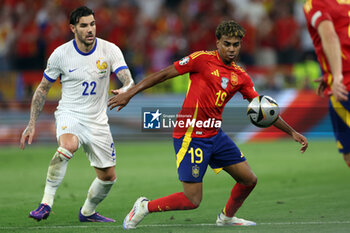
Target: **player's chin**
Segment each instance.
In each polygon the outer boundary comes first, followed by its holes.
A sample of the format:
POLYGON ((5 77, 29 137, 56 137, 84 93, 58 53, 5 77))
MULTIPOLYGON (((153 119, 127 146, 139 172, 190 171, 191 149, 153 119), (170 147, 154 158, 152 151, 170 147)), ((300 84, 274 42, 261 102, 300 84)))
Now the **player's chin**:
POLYGON ((95 37, 88 37, 85 39, 85 43, 89 45, 93 44, 95 40, 95 37))
POLYGON ((237 57, 235 56, 227 56, 226 59, 227 63, 231 63, 236 61, 237 57))

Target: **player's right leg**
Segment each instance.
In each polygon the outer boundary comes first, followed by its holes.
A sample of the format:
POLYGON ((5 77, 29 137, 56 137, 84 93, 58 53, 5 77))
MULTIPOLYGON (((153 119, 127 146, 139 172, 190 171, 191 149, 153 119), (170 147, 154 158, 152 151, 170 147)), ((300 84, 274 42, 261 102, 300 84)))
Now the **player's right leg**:
POLYGON ((140 197, 135 203, 132 209, 125 218, 123 224, 124 229, 134 229, 148 213, 157 212, 177 210, 188 210, 197 208, 202 200, 202 180, 208 165, 211 153, 211 145, 213 144, 208 142, 212 139, 194 139, 185 137, 180 139, 174 139, 174 145, 176 156, 179 179, 183 184, 184 192, 174 193, 170 195, 150 201, 144 197, 140 197))
POLYGON ((164 197, 149 201, 146 197, 141 197, 136 200, 133 207, 123 221, 123 225, 124 229, 135 229, 138 224, 142 221, 144 217, 150 213, 154 212, 158 212, 178 210, 187 210, 194 209, 198 207, 201 201, 202 195, 202 183, 189 183, 183 182, 184 192, 173 193, 173 194, 164 197))
POLYGON ((350 127, 348 123, 348 117, 350 113, 350 94, 348 94, 349 100, 340 102, 335 99, 334 96, 330 96, 329 105, 329 112, 337 145, 339 152, 343 154, 344 161, 350 168, 350 127))
POLYGON ((350 169, 350 153, 344 153, 343 156, 344 160, 350 169))
POLYGON ((70 134, 64 134, 59 137, 59 146, 56 152, 50 162, 47 174, 46 183, 43 197, 41 202, 39 206, 36 210, 30 212, 28 216, 38 221, 45 219, 49 216, 51 209, 53 205, 54 199, 55 194, 65 175, 68 163, 69 160, 73 157, 73 153, 77 150, 79 145, 77 136, 70 134))

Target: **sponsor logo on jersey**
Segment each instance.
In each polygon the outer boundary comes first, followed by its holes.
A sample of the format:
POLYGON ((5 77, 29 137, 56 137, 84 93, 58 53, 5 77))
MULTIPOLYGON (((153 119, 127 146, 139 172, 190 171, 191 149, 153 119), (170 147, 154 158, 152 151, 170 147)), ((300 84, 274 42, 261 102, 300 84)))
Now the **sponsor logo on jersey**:
POLYGON ((199 177, 200 172, 200 168, 196 165, 192 166, 192 176, 195 178, 199 177))
POLYGON ((74 68, 76 69, 69 69, 69 73, 73 72, 79 68, 74 68))
POLYGON ((159 110, 158 108, 156 112, 144 112, 143 115, 143 128, 146 129, 160 129, 161 125, 160 115, 161 117, 162 113, 159 112, 159 110))
POLYGON ((211 74, 216 76, 219 77, 220 75, 219 76, 219 72, 220 71, 216 70, 212 72, 211 73, 211 74))
POLYGON ((189 61, 189 57, 187 56, 183 58, 179 61, 180 66, 181 65, 186 65, 189 61))
POLYGON ((99 70, 99 72, 100 74, 105 73, 107 72, 107 68, 108 66, 106 62, 101 59, 100 59, 96 61, 96 65, 99 70))
POLYGON ((223 89, 226 89, 227 85, 228 85, 229 79, 225 77, 222 77, 221 80, 221 85, 223 89))

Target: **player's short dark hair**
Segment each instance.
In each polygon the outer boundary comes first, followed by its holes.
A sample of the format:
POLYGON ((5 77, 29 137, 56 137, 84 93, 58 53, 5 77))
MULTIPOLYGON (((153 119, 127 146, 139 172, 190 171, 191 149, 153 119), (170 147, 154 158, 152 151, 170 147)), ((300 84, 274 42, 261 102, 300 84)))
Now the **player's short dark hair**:
POLYGON ((232 20, 228 21, 224 21, 217 26, 216 31, 216 37, 219 41, 223 35, 230 37, 238 37, 241 39, 243 38, 245 34, 245 30, 241 25, 236 22, 232 20))
POLYGON ((89 8, 85 6, 81 6, 72 11, 70 15, 70 24, 75 25, 78 23, 81 17, 92 15, 94 16, 94 12, 89 8))

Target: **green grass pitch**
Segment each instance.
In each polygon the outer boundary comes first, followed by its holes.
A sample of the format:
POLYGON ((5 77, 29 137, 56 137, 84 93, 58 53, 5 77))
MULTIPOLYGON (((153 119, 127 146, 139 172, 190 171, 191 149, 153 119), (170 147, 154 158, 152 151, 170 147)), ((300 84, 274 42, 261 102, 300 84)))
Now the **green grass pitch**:
MULTIPOLYGON (((299 153, 299 145, 291 140, 286 141, 250 143, 239 145, 258 178, 258 184, 236 215, 257 222, 258 226, 246 227, 218 227, 214 226, 217 215, 225 205, 234 182, 228 175, 223 172, 217 175, 209 168, 204 179, 204 194, 201 206, 197 210, 156 213, 147 216, 134 232, 193 232, 286 233, 321 233, 325 232, 334 233, 350 232, 350 170, 345 164, 340 154, 338 154, 333 140, 311 141, 308 151, 304 154, 299 153)), ((66 177, 57 192, 52 214, 46 221, 37 222, 27 217, 29 212, 36 208, 41 199, 48 165, 57 146, 31 145, 23 151, 13 147, 0 147, 0 232, 122 232, 122 220, 130 210, 135 200, 141 195, 153 199, 183 190, 177 178, 175 160, 171 141, 153 142, 127 142, 121 141, 116 143, 117 153, 117 171, 118 180, 108 197, 100 204, 98 211, 102 214, 116 219, 117 223, 79 223, 78 212, 84 201, 89 187, 95 174, 82 150, 78 151, 68 166, 66 177)))

